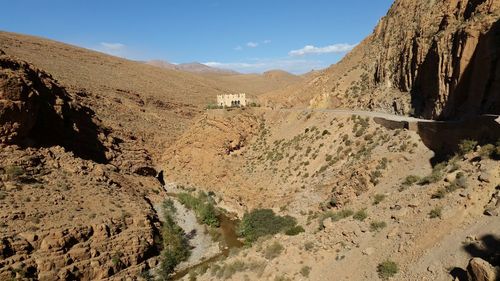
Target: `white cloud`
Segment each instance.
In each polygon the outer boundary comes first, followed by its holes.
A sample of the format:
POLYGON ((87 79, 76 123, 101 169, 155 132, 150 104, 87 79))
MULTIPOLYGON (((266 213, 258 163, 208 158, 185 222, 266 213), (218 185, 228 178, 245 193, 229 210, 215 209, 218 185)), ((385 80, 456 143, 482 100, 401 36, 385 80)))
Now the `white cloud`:
POLYGON ((208 66, 226 69, 236 70, 236 71, 244 73, 261 73, 270 70, 279 69, 287 71, 293 73, 297 74, 301 74, 312 70, 313 69, 320 69, 325 68, 329 65, 322 61, 312 60, 297 59, 283 58, 279 59, 256 59, 247 61, 237 62, 205 62, 204 64, 208 66))
POLYGON ((316 47, 312 45, 307 45, 303 48, 298 50, 293 50, 289 52, 290 57, 291 56, 302 56, 310 54, 319 54, 336 53, 340 53, 347 52, 353 49, 357 44, 333 44, 335 45, 331 45, 323 47, 316 47))
POLYGON ((121 57, 128 57, 130 56, 130 52, 127 47, 127 46, 121 43, 117 43, 101 42, 97 47, 91 48, 90 49, 101 52, 111 55, 121 57))
POLYGON ((271 40, 265 40, 264 39, 263 44, 268 44, 272 42, 271 40))
POLYGON ((255 48, 259 46, 259 43, 253 42, 248 42, 246 45, 251 48, 255 48))
POLYGON ((112 51, 116 51, 123 50, 126 46, 124 44, 120 43, 113 43, 101 42, 100 45, 101 46, 105 49, 111 50, 112 51))
POLYGON ((234 48, 234 50, 239 51, 241 51, 243 48, 242 47, 238 45, 238 46, 234 48))

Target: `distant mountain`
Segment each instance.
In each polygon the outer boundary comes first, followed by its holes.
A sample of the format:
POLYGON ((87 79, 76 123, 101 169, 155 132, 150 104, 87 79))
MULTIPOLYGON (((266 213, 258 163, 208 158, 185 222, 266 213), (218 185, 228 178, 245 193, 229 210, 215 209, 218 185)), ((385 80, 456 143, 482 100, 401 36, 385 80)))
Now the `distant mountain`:
POLYGON ((209 73, 227 75, 234 75, 239 74, 238 72, 231 70, 216 68, 205 65, 197 62, 178 64, 173 64, 165 61, 159 60, 153 60, 145 62, 148 64, 159 67, 181 71, 193 73, 199 73, 204 74, 209 73))

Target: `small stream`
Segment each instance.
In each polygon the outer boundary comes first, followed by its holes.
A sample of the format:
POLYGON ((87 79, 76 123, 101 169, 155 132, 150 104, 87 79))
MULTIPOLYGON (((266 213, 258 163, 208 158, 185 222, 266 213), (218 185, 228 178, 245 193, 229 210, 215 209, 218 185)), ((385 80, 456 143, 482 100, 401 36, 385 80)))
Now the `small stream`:
MULTIPOLYGON (((171 278, 173 280, 180 280, 190 272, 199 268, 212 264, 229 256, 231 249, 237 248, 241 248, 244 244, 238 239, 237 230, 238 220, 231 218, 227 215, 221 212, 218 217, 220 222, 220 226, 217 230, 220 235, 219 244, 220 252, 217 254, 200 262, 200 263, 193 265, 181 270, 174 273, 171 278)), ((178 194, 170 192, 166 195, 176 200, 178 194)))

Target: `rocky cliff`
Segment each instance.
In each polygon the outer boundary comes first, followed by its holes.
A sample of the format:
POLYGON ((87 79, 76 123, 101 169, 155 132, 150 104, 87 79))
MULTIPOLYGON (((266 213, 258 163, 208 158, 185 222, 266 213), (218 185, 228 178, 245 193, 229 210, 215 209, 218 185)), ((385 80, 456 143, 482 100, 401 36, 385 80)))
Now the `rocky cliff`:
POLYGON ((34 147, 60 145, 73 152, 78 156, 100 162, 106 161, 105 153, 106 149, 103 144, 105 137, 105 129, 99 127, 99 120, 94 117, 91 110, 75 102, 66 91, 52 76, 28 63, 3 54, 0 50, 0 143, 17 144, 26 147, 34 147))
POLYGON ((423 0, 419 1, 405 0, 396 0, 387 14, 379 23, 372 34, 339 63, 331 67, 314 79, 321 83, 311 83, 311 87, 322 93, 312 98, 311 106, 326 106, 363 107, 405 114, 413 114, 427 118, 440 119, 459 118, 464 116, 488 113, 500 114, 500 0, 423 0))

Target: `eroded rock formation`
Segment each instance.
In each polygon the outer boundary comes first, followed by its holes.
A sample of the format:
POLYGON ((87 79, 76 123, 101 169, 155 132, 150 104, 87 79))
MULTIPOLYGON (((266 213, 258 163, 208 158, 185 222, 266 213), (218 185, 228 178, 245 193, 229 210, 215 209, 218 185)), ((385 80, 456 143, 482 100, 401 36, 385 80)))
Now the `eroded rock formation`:
POLYGON ((27 63, 0 53, 0 143, 13 144, 18 144, 22 146, 42 146, 61 145, 81 157, 102 162, 106 161, 105 153, 106 149, 102 143, 106 138, 105 130, 99 127, 99 120, 93 117, 93 111, 74 102, 63 87, 58 84, 51 76, 27 63))
POLYGON ((340 62, 314 76, 300 88, 286 93, 287 99, 309 97, 311 107, 332 107, 365 109, 437 119, 458 119, 468 116, 482 114, 500 114, 500 0, 432 0, 426 1, 396 0, 386 16, 382 18, 372 34, 365 39, 340 62))
POLYGON ((373 41, 380 49, 379 55, 376 59, 374 78, 376 84, 396 88, 401 91, 411 93, 411 102, 416 114, 429 118, 448 118, 481 113, 499 113, 500 107, 500 2, 493 0, 416 1, 399 0, 395 2, 388 14, 378 25, 373 36, 373 41))

